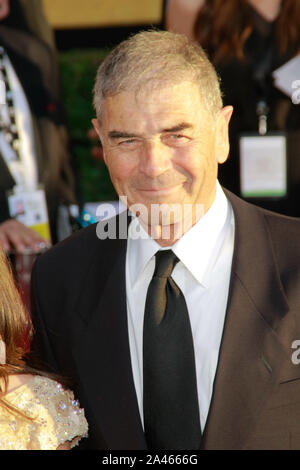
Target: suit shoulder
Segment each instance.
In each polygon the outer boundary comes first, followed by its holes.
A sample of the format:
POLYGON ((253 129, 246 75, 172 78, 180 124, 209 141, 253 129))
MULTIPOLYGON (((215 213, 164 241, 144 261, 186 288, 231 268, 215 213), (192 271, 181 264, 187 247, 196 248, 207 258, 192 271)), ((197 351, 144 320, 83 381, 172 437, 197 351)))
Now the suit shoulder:
POLYGON ((289 237, 294 237, 300 241, 299 235, 300 233, 300 218, 292 217, 277 213, 263 208, 248 202, 240 198, 227 190, 223 188, 227 197, 231 203, 233 207, 239 214, 246 213, 248 217, 249 213, 252 213, 259 217, 258 220, 262 217, 266 220, 270 231, 273 235, 282 239, 282 236, 285 232, 289 237))
POLYGON ((83 266, 86 260, 97 247, 96 224, 94 224, 86 228, 80 230, 71 235, 71 236, 56 244, 36 259, 34 268, 38 269, 42 272, 47 271, 48 275, 55 271, 59 270, 61 272, 69 271, 75 268, 74 266, 79 265, 83 266))
POLYGON ((264 216, 272 233, 277 237, 284 243, 287 239, 291 240, 294 238, 296 243, 300 246, 300 218, 291 217, 266 211, 264 211, 264 216))
POLYGON ((300 273, 300 219, 286 216, 269 212, 265 212, 264 214, 268 227, 274 251, 280 266, 289 272, 300 273))
POLYGON ((49 250, 42 255, 38 260, 38 264, 45 267, 47 269, 52 266, 59 266, 64 270, 66 269, 71 270, 80 265, 83 268, 93 262, 97 259, 100 262, 102 258, 108 258, 114 255, 116 245, 121 241, 115 236, 110 237, 109 235, 115 235, 109 233, 108 234, 107 238, 101 238, 99 228, 109 224, 116 226, 120 217, 112 217, 112 218, 102 222, 98 222, 87 227, 79 230, 71 235, 71 236, 56 244, 49 250))
MULTIPOLYGON (((224 189, 226 195, 231 203, 235 213, 242 222, 244 226, 249 226, 250 220, 252 225, 251 229, 256 230, 260 230, 265 226, 268 232, 263 231, 262 233, 267 233, 269 238, 269 244, 273 247, 274 253, 280 265, 288 269, 300 271, 300 219, 279 214, 265 209, 245 201, 241 199, 229 191, 224 189)), ((250 233, 248 229, 247 237, 250 233)))

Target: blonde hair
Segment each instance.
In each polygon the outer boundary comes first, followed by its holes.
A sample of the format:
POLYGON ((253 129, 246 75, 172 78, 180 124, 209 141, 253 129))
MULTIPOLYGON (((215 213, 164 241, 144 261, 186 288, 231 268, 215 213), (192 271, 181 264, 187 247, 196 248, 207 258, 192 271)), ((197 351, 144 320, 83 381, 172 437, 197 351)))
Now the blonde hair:
MULTIPOLYGON (((26 311, 23 304, 13 276, 12 269, 9 260, 0 247, 0 335, 6 346, 6 365, 19 366, 23 365, 23 357, 25 353, 24 346, 32 332, 32 326, 29 314, 26 311)), ((0 378, 2 374, 2 367, 0 367, 0 378)))
POLYGON ((208 59, 203 49, 197 44, 190 41, 186 36, 165 31, 150 30, 140 32, 119 44, 105 59, 98 69, 94 89, 94 105, 98 119, 100 120, 103 102, 106 97, 114 95, 124 91, 133 91, 137 92, 149 83, 159 86, 174 84, 183 81, 190 81, 198 84, 200 95, 208 112, 211 112, 212 116, 216 115, 222 107, 222 100, 219 79, 214 68, 208 59))
MULTIPOLYGON (((7 402, 3 396, 7 391, 9 375, 14 374, 22 374, 41 375, 55 380, 59 380, 64 388, 71 384, 71 380, 28 365, 26 360, 27 350, 29 344, 33 333, 33 327, 30 315, 25 308, 15 281, 10 261, 0 246, 0 337, 4 342, 6 346, 6 364, 0 364, 0 405, 26 419, 33 420, 17 408, 7 402), (1 384, 4 383, 4 388, 1 384)), ((31 357, 31 362, 36 362, 35 358, 31 357)))
MULTIPOLYGON (((0 338, 4 341, 6 348, 6 364, 0 364, 0 392, 4 395, 7 389, 9 374, 18 374, 25 373, 28 369, 23 358, 26 353, 25 348, 25 344, 29 342, 29 338, 32 333, 32 326, 29 315, 25 310, 13 276, 10 263, 0 246, 0 338), (5 383, 3 388, 1 382, 5 383)), ((5 401, 0 396, 0 405, 5 407, 22 415, 5 401)))

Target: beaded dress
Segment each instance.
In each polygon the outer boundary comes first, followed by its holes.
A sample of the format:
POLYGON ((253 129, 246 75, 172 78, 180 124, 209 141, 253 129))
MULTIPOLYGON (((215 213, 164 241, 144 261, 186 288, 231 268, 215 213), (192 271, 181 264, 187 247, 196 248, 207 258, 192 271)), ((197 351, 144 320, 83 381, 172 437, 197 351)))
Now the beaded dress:
POLYGON ((26 383, 8 393, 2 398, 8 404, 22 412, 22 415, 0 404, 0 450, 54 450, 60 445, 67 441, 71 441, 71 447, 77 445, 80 439, 87 436, 88 426, 83 409, 80 409, 79 404, 74 398, 73 392, 63 389, 62 385, 55 381, 46 377, 38 376, 32 376, 26 383))

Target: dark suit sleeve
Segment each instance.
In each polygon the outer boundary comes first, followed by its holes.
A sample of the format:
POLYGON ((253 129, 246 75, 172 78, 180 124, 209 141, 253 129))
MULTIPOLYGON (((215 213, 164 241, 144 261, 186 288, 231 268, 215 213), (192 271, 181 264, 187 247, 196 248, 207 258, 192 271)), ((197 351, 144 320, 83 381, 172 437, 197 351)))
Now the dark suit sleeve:
POLYGON ((29 360, 30 365, 38 369, 45 370, 56 373, 58 373, 58 367, 51 344, 42 309, 40 308, 38 282, 38 260, 33 267, 31 282, 31 312, 34 329, 34 333, 29 360))
MULTIPOLYGON (((85 229, 77 231, 70 237, 55 245, 37 258, 32 271, 31 288, 31 312, 34 329, 34 334, 31 347, 30 362, 32 366, 38 360, 42 368, 63 376, 73 378, 77 375, 73 352, 74 344, 80 344, 82 329, 82 320, 77 311, 82 289, 89 266, 94 257, 94 246, 98 241, 94 226, 90 226, 85 229)), ((96 299, 99 294, 96 289, 96 299)))

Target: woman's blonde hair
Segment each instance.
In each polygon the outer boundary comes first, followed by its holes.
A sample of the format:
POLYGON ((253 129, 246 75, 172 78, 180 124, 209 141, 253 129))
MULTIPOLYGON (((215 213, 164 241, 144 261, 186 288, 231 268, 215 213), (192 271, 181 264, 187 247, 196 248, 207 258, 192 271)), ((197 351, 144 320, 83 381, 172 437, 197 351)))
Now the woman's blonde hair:
POLYGON ((22 373, 26 367, 23 359, 26 352, 26 344, 30 344, 29 343, 32 332, 32 325, 29 314, 25 310, 22 300, 14 279, 10 262, 0 247, 0 335, 6 346, 6 364, 0 364, 0 379, 4 379, 6 384, 9 373, 22 373))
MULTIPOLYGON (((3 396, 7 391, 9 375, 14 374, 22 374, 41 375, 60 382, 64 388, 71 385, 71 381, 66 378, 50 372, 32 367, 27 364, 26 358, 33 332, 33 327, 30 315, 25 308, 22 299, 15 281, 11 264, 0 246, 0 338, 4 341, 6 348, 6 359, 5 364, 0 364, 0 404, 10 411, 30 420, 32 419, 18 409, 8 403, 3 396)), ((35 359, 31 358, 31 363, 35 359)))

